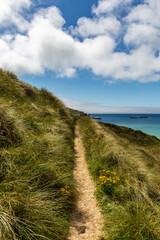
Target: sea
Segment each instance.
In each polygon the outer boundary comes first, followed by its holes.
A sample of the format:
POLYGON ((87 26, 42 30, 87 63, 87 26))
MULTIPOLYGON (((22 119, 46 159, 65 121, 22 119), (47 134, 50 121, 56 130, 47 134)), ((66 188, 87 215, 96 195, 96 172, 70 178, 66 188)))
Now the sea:
POLYGON ((110 123, 115 124, 121 126, 123 126, 134 129, 135 130, 140 130, 143 132, 157 137, 160 138, 160 114, 92 114, 89 116, 94 117, 98 117, 102 119, 100 120, 96 120, 106 123, 110 123))

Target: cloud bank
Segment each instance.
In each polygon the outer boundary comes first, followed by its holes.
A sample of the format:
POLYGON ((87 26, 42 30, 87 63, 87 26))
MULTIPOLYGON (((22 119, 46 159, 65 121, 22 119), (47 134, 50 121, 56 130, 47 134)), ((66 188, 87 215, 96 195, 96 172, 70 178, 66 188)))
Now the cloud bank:
POLYGON ((135 6, 132 0, 99 0, 97 4, 92 7, 93 18, 84 17, 77 20, 77 27, 70 26, 68 29, 64 28, 65 21, 59 9, 55 6, 47 8, 38 9, 36 13, 30 13, 28 18, 24 12, 32 8, 32 0, 19 0, 18 2, 14 0, 1 0, 0 5, 1 12, 0 15, 0 46, 0 67, 5 68, 18 74, 38 74, 42 73, 47 69, 56 72, 58 77, 73 77, 76 73, 76 69, 89 69, 96 75, 111 79, 113 81, 128 81, 151 82, 160 80, 160 58, 159 54, 160 48, 160 0, 144 0, 144 2, 135 6))
POLYGON ((91 113, 108 114, 135 114, 159 114, 160 112, 160 108, 146 107, 118 107, 102 106, 97 103, 85 102, 77 101, 73 101, 69 99, 63 98, 62 97, 63 102, 70 108, 80 110, 78 111, 83 111, 86 113, 91 113))

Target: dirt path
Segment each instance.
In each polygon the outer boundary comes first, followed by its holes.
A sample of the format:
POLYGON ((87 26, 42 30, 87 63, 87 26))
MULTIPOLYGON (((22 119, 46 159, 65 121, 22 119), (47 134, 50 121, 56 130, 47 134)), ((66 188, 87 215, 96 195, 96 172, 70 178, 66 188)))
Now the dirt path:
POLYGON ((75 149, 76 155, 74 173, 74 177, 77 183, 78 199, 76 205, 76 210, 74 214, 73 215, 73 219, 70 228, 70 234, 68 238, 68 240, 99 240, 102 235, 103 221, 102 215, 99 208, 97 204, 96 198, 94 194, 95 190, 96 190, 95 185, 89 173, 86 161, 85 160, 83 147, 82 143, 78 129, 78 127, 76 127, 75 134, 76 135, 75 140, 75 149))

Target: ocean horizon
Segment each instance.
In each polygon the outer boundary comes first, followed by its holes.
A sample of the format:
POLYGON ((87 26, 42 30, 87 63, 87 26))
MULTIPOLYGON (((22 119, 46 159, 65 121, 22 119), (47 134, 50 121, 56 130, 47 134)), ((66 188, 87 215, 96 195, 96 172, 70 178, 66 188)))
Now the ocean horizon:
POLYGON ((109 123, 115 124, 121 126, 123 126, 134 129, 135 130, 139 130, 147 134, 155 136, 159 138, 160 138, 160 114, 100 114, 96 113, 98 114, 90 114, 91 117, 97 117, 101 118, 101 120, 99 119, 96 121, 100 121, 106 123, 106 122, 109 123))

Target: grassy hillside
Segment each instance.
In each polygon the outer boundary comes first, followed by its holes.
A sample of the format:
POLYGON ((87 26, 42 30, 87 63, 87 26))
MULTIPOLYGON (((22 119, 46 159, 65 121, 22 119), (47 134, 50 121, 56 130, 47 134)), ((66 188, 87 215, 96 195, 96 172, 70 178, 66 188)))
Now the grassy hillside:
POLYGON ((118 240, 148 240, 159 239, 160 233, 160 166, 160 142, 157 138, 125 128, 120 127, 107 124, 98 123, 89 118, 84 119, 79 121, 80 130, 85 149, 86 157, 90 171, 97 184, 97 190, 96 194, 102 209, 105 220, 106 239, 118 240), (139 138, 139 134, 142 136, 139 138))
POLYGON ((68 226, 70 215, 74 201, 74 191, 72 171, 74 158, 73 143, 73 123, 67 109, 62 102, 55 97, 49 92, 44 89, 39 90, 19 81, 15 75, 7 71, 0 70, 0 239, 7 240, 53 239, 56 240, 65 239, 68 232, 68 226))
POLYGON ((129 143, 133 143, 137 144, 141 146, 148 146, 153 145, 160 144, 160 140, 157 137, 146 134, 141 131, 137 130, 133 130, 133 129, 122 126, 118 126, 114 124, 106 123, 99 122, 103 128, 105 126, 108 131, 110 130, 111 132, 116 134, 116 136, 121 137, 124 139, 127 139, 129 143))
POLYGON ((72 172, 74 163, 74 123, 78 118, 78 123, 85 150, 86 158, 91 173, 97 184, 97 190, 96 194, 104 216, 107 240, 158 240, 160 235, 160 226, 159 222, 160 210, 160 140, 155 137, 130 129, 110 124, 98 123, 88 117, 80 118, 81 113, 65 107, 63 103, 49 92, 44 89, 39 90, 18 80, 14 74, 0 70, 0 240, 41 240, 46 239, 65 240, 67 236, 71 213, 74 207, 75 197, 75 189, 72 172), (74 120, 71 115, 75 116, 74 120))

